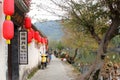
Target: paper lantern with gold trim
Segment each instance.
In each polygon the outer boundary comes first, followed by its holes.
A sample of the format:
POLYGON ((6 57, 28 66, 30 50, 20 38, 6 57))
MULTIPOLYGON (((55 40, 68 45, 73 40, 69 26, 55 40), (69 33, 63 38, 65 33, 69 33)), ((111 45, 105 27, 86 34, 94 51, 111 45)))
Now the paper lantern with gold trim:
POLYGON ((14 27, 13 22, 9 20, 5 20, 3 24, 3 36, 8 42, 9 45, 11 43, 9 42, 14 36, 14 27))
POLYGON ((14 13, 14 0, 2 0, 4 1, 3 4, 3 10, 6 15, 13 15, 14 13))

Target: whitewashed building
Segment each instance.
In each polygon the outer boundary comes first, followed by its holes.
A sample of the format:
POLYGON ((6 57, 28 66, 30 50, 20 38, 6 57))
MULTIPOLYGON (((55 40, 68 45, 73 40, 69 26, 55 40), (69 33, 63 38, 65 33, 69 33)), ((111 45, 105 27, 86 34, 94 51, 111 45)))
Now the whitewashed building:
POLYGON ((8 52, 7 46, 4 39, 2 35, 3 34, 2 31, 2 24, 5 19, 5 16, 3 12, 3 0, 0 0, 0 80, 6 80, 7 72, 7 50, 8 52))
MULTIPOLYGON (((33 39, 29 46, 28 47, 28 64, 26 65, 19 65, 19 80, 26 80, 28 75, 33 69, 38 67, 41 63, 41 54, 46 52, 46 50, 45 45, 36 43, 37 42, 33 39)), ((39 32, 42 37, 46 37, 46 36, 39 31, 39 32)), ((36 28, 35 30, 37 30, 36 28)), ((35 26, 34 27, 35 29, 35 26)))
MULTIPOLYGON (((26 13, 29 12, 29 6, 27 5, 30 5, 25 2, 29 1, 31 0, 15 0, 15 12, 13 16, 12 14, 11 20, 13 21, 14 25, 14 37, 11 41, 11 44, 6 44, 5 40, 2 35, 3 34, 2 27, 4 26, 2 26, 5 19, 5 16, 3 12, 3 0, 0 0, 0 80, 25 80, 25 77, 26 79, 28 73, 33 69, 39 65, 40 61, 41 58, 40 53, 42 53, 46 51, 45 45, 41 45, 36 43, 34 39, 33 39, 31 43, 28 47, 28 63, 24 65, 19 64, 19 46, 20 48, 19 41, 20 41, 19 36, 19 31, 22 26, 23 28, 24 18, 26 13)), ((44 35, 38 30, 40 34, 43 37, 47 37, 44 35)), ((32 25, 33 29, 36 30, 35 26, 32 25)))

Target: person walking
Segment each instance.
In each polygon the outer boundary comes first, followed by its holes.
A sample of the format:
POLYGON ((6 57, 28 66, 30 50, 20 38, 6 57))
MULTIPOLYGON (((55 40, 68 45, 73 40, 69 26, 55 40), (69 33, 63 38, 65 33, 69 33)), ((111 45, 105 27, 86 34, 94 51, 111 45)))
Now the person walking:
POLYGON ((47 68, 47 55, 43 53, 41 56, 41 67, 43 70, 46 66, 47 68))

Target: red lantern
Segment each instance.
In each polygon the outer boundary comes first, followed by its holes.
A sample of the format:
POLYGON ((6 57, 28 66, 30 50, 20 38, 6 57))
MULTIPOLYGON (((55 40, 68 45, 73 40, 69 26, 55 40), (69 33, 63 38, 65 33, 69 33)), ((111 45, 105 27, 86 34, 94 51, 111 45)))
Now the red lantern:
POLYGON ((45 38, 45 43, 47 46, 47 38, 45 38))
POLYGON ((32 38, 34 38, 34 30, 31 28, 30 30, 32 34, 32 38))
POLYGON ((39 33, 38 31, 35 31, 34 36, 35 40, 38 41, 39 33))
POLYGON ((46 38, 44 38, 44 44, 46 44, 46 38))
POLYGON ((28 42, 29 44, 32 40, 32 32, 30 30, 28 33, 28 42))
POLYGON ((46 46, 48 43, 48 39, 46 37, 46 46))
POLYGON ((31 19, 29 17, 25 17, 25 22, 24 20, 25 27, 26 29, 30 29, 31 27, 31 19))
POLYGON ((43 37, 41 37, 41 42, 43 45, 43 37))
POLYGON ((3 5, 3 9, 5 14, 8 15, 13 15, 14 13, 14 0, 4 0, 3 5))
POLYGON ((48 49, 48 40, 49 39, 45 38, 45 45, 46 43, 45 47, 47 51, 48 49))
POLYGON ((13 22, 9 20, 5 20, 3 24, 3 37, 7 40, 11 40, 14 36, 14 27, 13 22))
POLYGON ((42 37, 41 39, 41 43, 44 44, 45 44, 45 38, 42 37))
POLYGON ((41 36, 39 34, 38 38, 38 42, 41 43, 41 36))
POLYGON ((46 44, 46 39, 44 37, 44 44, 46 44))
POLYGON ((48 44, 48 38, 47 40, 47 46, 48 44))

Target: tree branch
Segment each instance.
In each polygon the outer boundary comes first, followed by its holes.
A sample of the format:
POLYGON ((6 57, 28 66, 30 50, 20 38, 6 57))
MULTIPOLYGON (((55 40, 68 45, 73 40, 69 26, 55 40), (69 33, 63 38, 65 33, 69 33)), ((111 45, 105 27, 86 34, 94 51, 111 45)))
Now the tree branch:
POLYGON ((99 45, 101 43, 101 39, 100 38, 95 32, 95 31, 94 27, 90 26, 92 27, 88 26, 88 28, 92 36, 96 41, 99 45))

